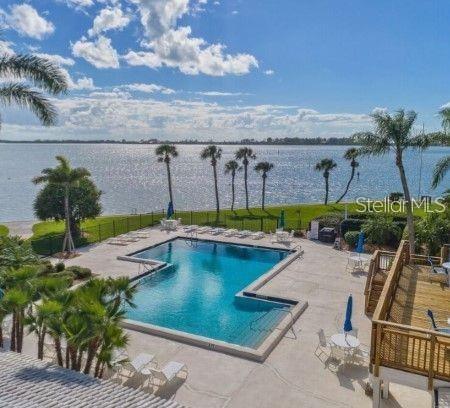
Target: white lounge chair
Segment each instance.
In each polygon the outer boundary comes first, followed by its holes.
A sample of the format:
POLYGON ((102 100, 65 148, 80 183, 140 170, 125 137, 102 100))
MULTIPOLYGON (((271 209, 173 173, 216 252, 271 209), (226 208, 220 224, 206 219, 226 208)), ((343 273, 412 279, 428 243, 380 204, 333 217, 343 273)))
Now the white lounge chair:
POLYGON ((130 244, 130 241, 128 241, 118 238, 111 238, 106 241, 107 244, 114 245, 125 246, 130 244))
POLYGON ((150 365, 154 362, 154 355, 149 354, 145 353, 141 353, 130 361, 126 361, 129 359, 125 359, 121 372, 122 376, 124 370, 127 371, 126 377, 132 378, 137 374, 148 375, 146 369, 149 369, 150 365))
POLYGON ((241 230, 243 231, 240 231, 235 235, 240 238, 245 238, 251 235, 252 233, 251 231, 245 230, 241 230))
POLYGON ((225 230, 224 228, 213 228, 209 233, 213 235, 218 235, 222 234, 225 230))
POLYGON ((185 226, 184 225, 183 230, 185 233, 189 233, 194 232, 199 228, 198 225, 188 225, 190 226, 185 226))
MULTIPOLYGON (((169 383, 177 377, 180 373, 185 372, 187 373, 187 369, 186 364, 172 361, 165 365, 162 369, 151 368, 147 369, 151 372, 152 377, 152 381, 157 380, 159 384, 154 384, 161 387, 169 383)), ((144 370, 144 374, 148 374, 145 372, 148 370, 144 370)))
POLYGON ((198 228, 196 232, 199 234, 209 233, 208 232, 213 228, 206 226, 198 228))
POLYGON ((265 235, 264 232, 260 231, 256 232, 251 234, 251 238, 254 240, 258 240, 264 238, 265 235))
POLYGON ((227 229, 226 231, 225 229, 224 236, 229 237, 235 236, 239 231, 236 229, 227 229))

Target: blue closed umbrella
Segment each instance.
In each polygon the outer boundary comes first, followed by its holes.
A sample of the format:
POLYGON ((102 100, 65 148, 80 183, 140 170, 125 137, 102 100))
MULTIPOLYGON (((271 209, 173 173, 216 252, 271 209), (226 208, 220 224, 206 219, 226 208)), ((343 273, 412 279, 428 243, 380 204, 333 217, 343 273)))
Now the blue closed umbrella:
POLYGON ((365 237, 364 232, 360 231, 362 232, 359 233, 358 240, 356 248, 356 252, 360 254, 364 252, 364 245, 365 237))
POLYGON ((353 300, 352 295, 350 295, 347 302, 346 315, 345 317, 344 328, 343 327, 345 333, 352 331, 353 327, 351 322, 352 312, 353 300))
POLYGON ((280 216, 278 222, 278 228, 283 229, 284 229, 285 225, 285 211, 283 210, 281 210, 280 216))
POLYGON ((173 203, 171 202, 169 202, 167 212, 167 219, 171 218, 174 213, 173 203))

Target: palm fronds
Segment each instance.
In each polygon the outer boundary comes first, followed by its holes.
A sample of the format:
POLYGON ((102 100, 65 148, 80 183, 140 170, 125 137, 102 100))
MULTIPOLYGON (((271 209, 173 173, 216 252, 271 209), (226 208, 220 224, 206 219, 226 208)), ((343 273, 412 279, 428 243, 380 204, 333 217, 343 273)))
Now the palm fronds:
POLYGON ((438 162, 435 167, 433 173, 432 184, 432 188, 436 188, 443 179, 450 168, 450 156, 447 156, 438 161, 438 162))

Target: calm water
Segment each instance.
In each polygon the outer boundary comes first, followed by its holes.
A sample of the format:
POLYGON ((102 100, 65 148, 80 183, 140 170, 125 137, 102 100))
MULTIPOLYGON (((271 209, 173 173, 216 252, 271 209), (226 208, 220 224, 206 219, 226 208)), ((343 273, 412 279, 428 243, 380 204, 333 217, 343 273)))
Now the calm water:
MULTIPOLYGON (((154 154, 155 146, 141 145, 17 144, 0 144, 0 221, 33 219, 32 203, 39 187, 34 186, 30 180, 44 168, 55 165, 54 156, 60 154, 67 156, 74 166, 84 166, 90 170, 95 181, 103 193, 102 202, 105 213, 128 213, 135 210, 140 212, 159 211, 168 205, 165 167, 156 161, 154 154)), ((337 198, 345 187, 350 172, 349 165, 341 158, 347 147, 341 146, 254 146, 258 160, 268 160, 276 165, 268 177, 266 202, 275 204, 322 201, 324 193, 323 177, 313 170, 315 163, 325 157, 332 157, 339 165, 331 175, 331 198, 337 198)), ((203 146, 183 146, 178 146, 180 156, 174 160, 172 168, 176 209, 193 209, 214 208, 213 180, 211 166, 199 159, 199 153, 203 146)), ((352 185, 348 199, 353 199, 359 196, 377 198, 385 196, 390 191, 402 191, 393 158, 360 158, 360 179, 352 185)), ((422 192, 436 195, 450 185, 449 175, 435 192, 431 192, 429 187, 433 166, 442 156, 450 154, 450 148, 431 148, 423 153, 422 192)), ((237 146, 224 146, 219 175, 219 184, 222 206, 230 206, 230 177, 223 175, 223 164, 232 158, 237 146)), ((417 195, 419 188, 420 156, 418 152, 407 152, 406 165, 413 194, 417 195)), ((250 197, 252 205, 260 205, 261 178, 251 169, 249 181, 250 197)), ((243 181, 242 173, 237 175, 237 206, 244 206, 243 181)))
POLYGON ((131 319, 206 337, 251 347, 257 347, 285 315, 288 306, 277 303, 239 297, 235 297, 236 294, 287 256, 288 251, 268 250, 236 245, 199 241, 189 244, 183 239, 176 239, 135 255, 144 259, 154 259, 169 263, 173 265, 142 279, 139 290, 134 299, 137 308, 128 310, 127 317, 131 319))

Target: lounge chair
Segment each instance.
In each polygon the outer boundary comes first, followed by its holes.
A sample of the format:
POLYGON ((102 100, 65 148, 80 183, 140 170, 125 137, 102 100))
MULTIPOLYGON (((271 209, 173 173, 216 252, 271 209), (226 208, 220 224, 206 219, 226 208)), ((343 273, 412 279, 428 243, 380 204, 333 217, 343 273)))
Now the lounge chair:
POLYGON ((129 361, 128 357, 124 359, 122 364, 122 368, 120 372, 123 376, 123 371, 126 370, 128 375, 125 376, 130 378, 138 374, 149 375, 145 369, 149 369, 150 365, 154 362, 154 355, 149 354, 145 353, 141 353, 133 359, 129 361))
POLYGON ((124 246, 129 245, 130 241, 124 240, 125 239, 115 238, 111 238, 106 241, 107 244, 113 245, 117 245, 124 246))
POLYGON ((438 332, 447 333, 445 334, 450 334, 450 327, 438 327, 435 320, 433 312, 429 309, 427 310, 427 314, 430 320, 431 326, 432 329, 438 332))
POLYGON ((264 232, 260 231, 256 232, 251 234, 251 238, 254 240, 258 240, 264 238, 265 235, 264 232))
POLYGON ((134 237, 141 238, 148 238, 150 237, 150 233, 146 231, 133 231, 135 232, 130 232, 129 235, 134 237))
POLYGON ((184 225, 183 230, 185 233, 189 233, 194 232, 199 228, 198 225, 188 225, 190 226, 185 226, 184 225))
POLYGON ((241 230, 243 231, 240 231, 235 235, 240 238, 245 238, 251 235, 252 233, 251 231, 245 230, 241 230))
POLYGON ((224 228, 214 228, 210 230, 209 233, 213 235, 218 235, 222 234, 225 230, 224 228))
POLYGON ((224 236, 229 237, 235 236, 239 231, 236 229, 227 229, 226 231, 225 229, 224 236))
POLYGON ((117 373, 120 374, 122 369, 124 366, 124 364, 130 361, 127 351, 123 348, 119 348, 113 350, 111 362, 111 367, 112 371, 117 373))
POLYGON ((212 228, 207 226, 202 227, 198 228, 196 232, 199 234, 202 234, 210 232, 212 228))
POLYGON ((162 369, 151 368, 143 370, 143 374, 147 374, 147 371, 150 371, 152 376, 152 381, 157 380, 159 384, 154 384, 161 387, 169 383, 173 380, 182 372, 187 372, 187 368, 185 364, 173 361, 168 362, 162 369))

